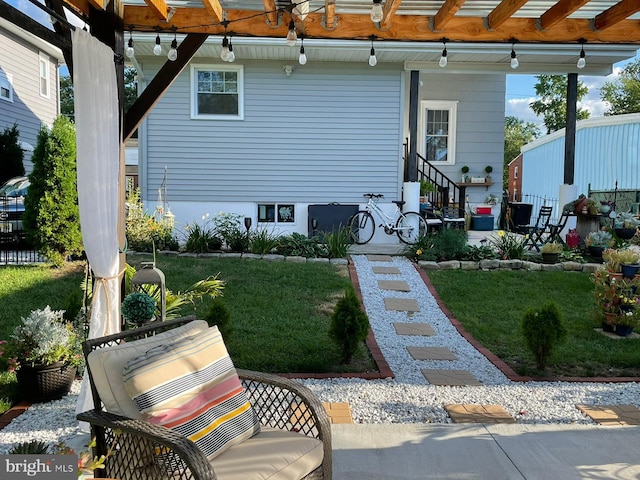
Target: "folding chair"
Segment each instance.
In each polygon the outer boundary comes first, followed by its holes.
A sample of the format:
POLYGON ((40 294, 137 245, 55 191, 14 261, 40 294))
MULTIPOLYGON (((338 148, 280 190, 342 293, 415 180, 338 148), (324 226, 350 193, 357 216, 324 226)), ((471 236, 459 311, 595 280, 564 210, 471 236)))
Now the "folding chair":
POLYGON ((554 224, 549 223, 548 226, 549 230, 549 234, 545 242, 546 243, 556 242, 565 245, 565 243, 562 238, 561 234, 566 225, 569 216, 563 212, 558 222, 554 224))
POLYGON ((538 251, 540 251, 540 247, 544 242, 544 236, 549 233, 549 225, 553 206, 541 206, 538 214, 535 225, 523 227, 525 234, 529 234, 528 247, 529 251, 534 248, 538 251))
POLYGON ((435 213, 433 206, 425 206, 421 205, 420 209, 420 213, 424 218, 427 225, 427 232, 441 230, 443 223, 443 218, 435 213))

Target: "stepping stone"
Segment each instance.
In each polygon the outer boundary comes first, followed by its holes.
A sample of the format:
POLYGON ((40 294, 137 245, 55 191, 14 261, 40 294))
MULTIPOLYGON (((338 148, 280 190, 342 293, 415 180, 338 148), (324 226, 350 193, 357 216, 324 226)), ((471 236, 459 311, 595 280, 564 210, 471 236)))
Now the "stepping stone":
POLYGON ((456 360, 457 356, 446 347, 418 347, 410 346, 406 348, 413 359, 420 360, 456 360))
POLYGON ((367 259, 372 262, 392 262, 392 256, 388 255, 373 254, 370 254, 366 255, 367 259))
POLYGON ((395 267, 383 267, 377 266, 379 267, 373 267, 372 269, 374 274, 401 274, 401 272, 399 268, 395 267))
POLYGON ((444 407, 447 412, 454 423, 489 423, 493 424, 502 423, 516 423, 515 419, 509 415, 507 411, 500 405, 485 405, 463 404, 451 404, 444 407))
POLYGON ((427 324, 421 323, 405 323, 397 322, 393 324, 397 335, 401 335, 424 336, 434 336, 435 332, 431 326, 427 324))
POLYGON ((598 406, 588 405, 575 405, 579 410, 600 425, 610 426, 611 425, 640 425, 640 409, 632 405, 602 405, 598 406))
POLYGON ((470 374, 470 372, 463 370, 421 369, 422 373, 428 382, 433 385, 448 386, 480 386, 483 384, 470 374))
POLYGON ((408 292, 411 290, 407 282, 402 280, 398 281, 383 280, 379 280, 378 283, 379 288, 385 290, 408 292))
MULTIPOLYGON (((353 423, 350 408, 348 402, 322 402, 323 405, 329 417, 330 423, 353 423)), ((293 412, 290 417, 290 422, 295 425, 297 424, 299 420, 305 421, 309 419, 310 414, 307 409, 306 405, 300 405, 294 402, 291 406, 293 412)))
POLYGON ((354 423, 352 418, 349 404, 346 402, 335 402, 327 403, 323 402, 323 406, 324 406, 330 419, 330 423, 334 424, 343 423, 341 424, 350 423, 348 424, 354 423))
POLYGON ((384 298, 385 310, 396 311, 416 312, 420 311, 417 300, 413 299, 389 298, 384 298))

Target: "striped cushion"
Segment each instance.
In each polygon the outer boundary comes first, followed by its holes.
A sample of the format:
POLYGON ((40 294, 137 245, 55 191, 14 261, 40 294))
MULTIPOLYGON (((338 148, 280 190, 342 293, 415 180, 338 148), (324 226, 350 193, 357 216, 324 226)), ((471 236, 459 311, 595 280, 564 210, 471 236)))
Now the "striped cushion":
POLYGON ((218 329, 215 325, 203 333, 171 344, 160 345, 129 361, 122 372, 125 388, 142 414, 149 422, 171 428, 195 442, 209 460, 214 458, 228 448, 258 433, 260 429, 259 423, 248 400, 218 329))

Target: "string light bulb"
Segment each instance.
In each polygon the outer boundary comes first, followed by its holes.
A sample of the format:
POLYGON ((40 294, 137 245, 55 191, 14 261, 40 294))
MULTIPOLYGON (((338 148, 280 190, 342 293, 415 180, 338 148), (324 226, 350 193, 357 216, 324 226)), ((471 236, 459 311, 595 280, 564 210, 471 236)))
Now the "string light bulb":
POLYGON ((519 61, 518 60, 517 55, 514 48, 514 44, 512 43, 511 57, 510 64, 511 68, 513 69, 517 69, 519 65, 519 61))
POLYGON ((448 60, 447 56, 448 54, 446 46, 446 39, 443 43, 444 47, 441 56, 439 60, 439 65, 441 68, 445 68, 448 64, 448 60))
POLYGON ((126 56, 129 58, 133 58, 135 54, 134 46, 132 36, 132 32, 130 29, 130 37, 128 41, 128 45, 125 51, 126 56))
POLYGON ((172 40, 170 48, 167 55, 169 61, 175 61, 177 58, 177 42, 176 35, 174 32, 174 39, 172 40))
POLYGON ((301 43, 299 59, 299 64, 301 65, 305 65, 307 62, 307 58, 305 53, 304 44, 304 40, 305 39, 301 38, 301 43))
POLYGON ((155 44, 153 50, 154 55, 158 56, 162 54, 162 50, 161 41, 159 34, 158 33, 155 40, 155 44))
POLYGON ((586 55, 584 49, 584 45, 582 45, 578 61, 577 62, 577 68, 582 69, 586 66, 586 55))
POLYGON ((228 46, 229 52, 228 56, 227 61, 231 63, 235 61, 236 57, 235 54, 233 50, 233 46, 230 38, 229 40, 229 44, 228 46))
POLYGON ((288 45, 291 46, 295 46, 297 42, 297 36, 293 19, 291 19, 289 23, 289 28, 288 33, 286 39, 288 45))
POLYGON ((226 35, 226 33, 222 41, 222 47, 220 55, 221 60, 226 61, 228 61, 229 55, 229 41, 226 35))
POLYGON ((371 67, 375 67, 377 64, 377 60, 375 52, 375 49, 373 45, 373 38, 371 41, 371 45, 369 61, 368 62, 371 67))
POLYGON ((370 15, 371 21, 374 23, 379 23, 382 21, 383 17, 383 9, 382 5, 381 0, 373 0, 373 4, 370 15))

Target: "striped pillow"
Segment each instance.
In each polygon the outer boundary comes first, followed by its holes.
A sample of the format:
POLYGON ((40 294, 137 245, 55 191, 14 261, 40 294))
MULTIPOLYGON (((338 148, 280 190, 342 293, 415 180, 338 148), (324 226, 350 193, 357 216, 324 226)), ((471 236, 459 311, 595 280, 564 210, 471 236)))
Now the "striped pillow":
POLYGON ((249 438, 260 431, 260 425, 250 404, 217 327, 213 326, 203 333, 170 344, 154 347, 141 356, 131 359, 123 369, 124 386, 141 413, 149 422, 170 428, 182 434, 194 442, 210 461, 228 448, 249 438))

